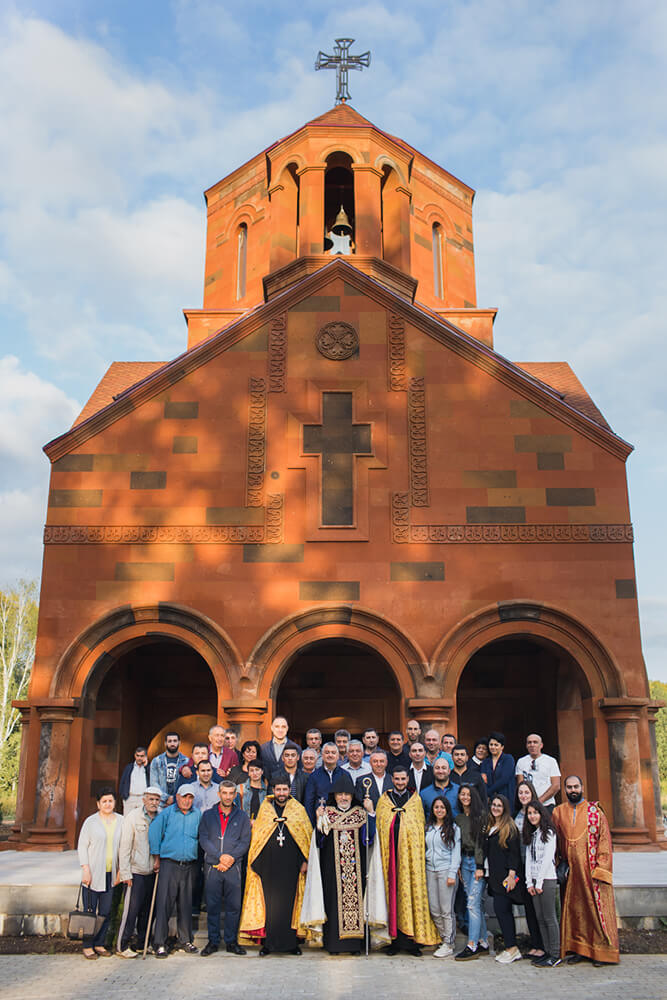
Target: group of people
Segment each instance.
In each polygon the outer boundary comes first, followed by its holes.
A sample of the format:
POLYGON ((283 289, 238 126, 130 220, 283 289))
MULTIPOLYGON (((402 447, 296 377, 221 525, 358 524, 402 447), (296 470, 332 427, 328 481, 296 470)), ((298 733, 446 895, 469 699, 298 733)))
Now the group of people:
POLYGON ((386 953, 420 955, 423 946, 435 946, 435 957, 469 961, 489 954, 484 899, 491 897, 505 946, 495 960, 505 965, 525 957, 544 969, 589 959, 595 964, 616 963, 620 959, 612 883, 610 830, 599 804, 585 800, 581 777, 566 776, 562 805, 554 804, 562 782, 557 760, 545 753, 540 735, 528 734, 525 754, 517 761, 506 751, 502 732, 477 740, 471 757, 452 733, 424 732, 416 720, 408 722, 406 736, 395 730, 381 749, 376 729, 366 729, 359 740, 342 728, 329 743, 315 727, 306 733, 304 749, 288 738, 288 721, 276 717, 268 741, 246 740, 238 749, 236 732, 215 725, 187 758, 176 732, 165 735, 165 750, 148 764, 146 748, 138 747, 118 786, 124 814, 117 813, 113 788, 100 788, 97 812, 85 820, 78 840, 85 908, 98 914, 97 933, 84 941, 83 955, 90 960, 112 955, 105 945, 115 884, 126 885, 115 952, 130 959, 149 946, 157 958, 167 958, 170 916, 177 915, 175 949, 194 954, 193 921, 205 899, 208 939, 200 954, 206 958, 221 949, 242 956, 248 944, 258 944, 261 957, 274 952, 299 955, 304 942, 335 954, 383 945, 386 953), (515 906, 524 906, 531 947, 524 956, 517 947, 515 906), (466 934, 466 945, 455 955, 456 923, 466 934))

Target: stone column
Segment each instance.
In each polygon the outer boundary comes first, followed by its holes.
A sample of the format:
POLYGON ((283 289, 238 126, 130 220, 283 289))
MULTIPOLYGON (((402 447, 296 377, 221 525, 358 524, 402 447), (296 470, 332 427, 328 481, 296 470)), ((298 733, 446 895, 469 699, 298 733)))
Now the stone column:
POLYGON ((356 254, 382 258, 381 215, 381 182, 383 175, 377 168, 363 164, 353 164, 355 213, 354 236, 356 247, 356 254))
POLYGON ((40 723, 40 738, 38 772, 35 805, 35 821, 28 829, 27 848, 37 850, 68 850, 65 820, 65 804, 69 746, 72 721, 78 713, 78 700, 64 699, 47 704, 37 705, 40 723))
POLYGON ((607 721, 610 758, 610 776, 613 811, 612 837, 617 846, 645 844, 651 840, 645 823, 641 778, 641 767, 638 726, 643 707, 647 704, 647 699, 631 698, 603 698, 599 704, 607 721))
POLYGON ((441 736, 451 728, 450 720, 454 714, 454 699, 424 698, 413 698, 407 700, 407 718, 413 718, 419 721, 423 733, 434 728, 441 736))
POLYGON ((298 173, 300 179, 299 248, 300 255, 324 254, 324 177, 326 168, 324 164, 303 167, 298 173))
POLYGON ((259 699, 233 699, 221 703, 221 707, 226 716, 229 727, 235 729, 239 734, 239 742, 251 739, 258 740, 260 727, 264 720, 268 709, 268 701, 259 699))
POLYGON ((20 744, 19 773, 17 791, 15 822, 8 840, 12 842, 23 840, 23 829, 25 821, 24 811, 25 807, 25 788, 27 775, 28 737, 31 709, 30 703, 26 701, 13 701, 11 706, 20 712, 20 721, 21 731, 20 744))
POLYGON ((399 226, 401 239, 400 244, 400 261, 396 265, 407 274, 410 274, 410 263, 411 257, 410 253, 411 243, 410 208, 412 195, 410 190, 402 186, 398 186, 396 189, 397 194, 400 199, 399 206, 399 213, 400 219, 399 226))
POLYGON ((271 202, 271 233, 270 272, 275 271, 294 260, 297 253, 296 241, 297 189, 291 177, 284 183, 278 183, 269 188, 269 195, 271 202))
POLYGON ((653 701, 648 704, 647 708, 649 735, 651 750, 651 767, 653 782, 655 815, 656 819, 656 833, 658 842, 664 842, 667 838, 663 822, 660 779, 658 762, 656 728, 656 719, 658 710, 666 705, 663 701, 653 701))

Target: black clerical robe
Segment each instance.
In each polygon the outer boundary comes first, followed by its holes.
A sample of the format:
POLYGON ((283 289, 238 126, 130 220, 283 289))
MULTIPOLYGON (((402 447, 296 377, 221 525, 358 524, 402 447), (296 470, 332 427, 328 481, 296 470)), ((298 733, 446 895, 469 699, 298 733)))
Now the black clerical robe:
MULTIPOLYGON (((320 851, 320 865, 325 909, 328 918, 323 928, 323 946, 331 953, 357 953, 361 951, 365 932, 363 903, 366 881, 366 813, 362 808, 354 807, 346 811, 327 806, 325 813, 329 832, 325 833, 318 830, 317 840, 320 851)), ((368 817, 370 843, 375 833, 375 817, 368 817)))

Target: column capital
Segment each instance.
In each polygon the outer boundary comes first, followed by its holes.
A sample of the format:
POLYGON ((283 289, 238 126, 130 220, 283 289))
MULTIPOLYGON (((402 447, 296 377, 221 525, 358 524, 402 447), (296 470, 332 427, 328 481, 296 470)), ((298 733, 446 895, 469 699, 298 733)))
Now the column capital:
POLYGON ((407 717, 412 717, 420 722, 428 722, 434 729, 443 731, 449 726, 454 707, 454 699, 430 698, 408 698, 406 704, 407 717))
POLYGON ((309 164, 296 171, 298 177, 306 173, 311 172, 319 172, 324 173, 327 168, 327 164, 309 164))
POLYGON ((667 702, 660 700, 651 700, 646 707, 649 723, 655 724, 656 722, 657 714, 660 709, 667 706, 667 702))
POLYGON ((408 188, 400 185, 395 188, 396 192, 407 196, 408 200, 411 200, 412 196, 412 191, 408 188))
POLYGON ((263 721, 268 709, 268 704, 267 700, 257 699, 233 699, 221 702, 221 708, 230 722, 259 724, 263 721))
POLYGON ((642 715, 644 710, 649 704, 649 698, 621 697, 614 697, 612 698, 603 698, 599 700, 598 704, 605 716, 607 722, 616 721, 620 722, 625 721, 638 722, 642 715))
POLYGON ((369 164, 354 164, 350 165, 353 172, 364 172, 373 174, 380 178, 384 176, 383 172, 377 168, 369 164))
POLYGON ((59 722, 71 724, 79 712, 80 699, 54 699, 42 702, 34 703, 33 707, 35 707, 38 713, 40 722, 59 722))

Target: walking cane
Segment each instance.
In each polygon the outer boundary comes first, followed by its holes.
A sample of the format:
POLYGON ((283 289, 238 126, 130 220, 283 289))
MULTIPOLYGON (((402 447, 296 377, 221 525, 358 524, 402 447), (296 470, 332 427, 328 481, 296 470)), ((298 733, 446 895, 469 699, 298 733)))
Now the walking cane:
MULTIPOLYGON (((364 911, 365 925, 365 953, 367 958, 369 954, 369 939, 370 935, 369 920, 369 879, 370 857, 369 832, 369 815, 366 811, 366 885, 364 911)), ((362 782, 365 792, 365 797, 368 798, 370 789, 372 785, 372 780, 369 776, 362 777, 362 782)))
POLYGON ((142 960, 145 960, 147 952, 148 945, 155 903, 159 874, 159 869, 157 870, 155 880, 148 920, 143 952, 142 960))

